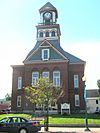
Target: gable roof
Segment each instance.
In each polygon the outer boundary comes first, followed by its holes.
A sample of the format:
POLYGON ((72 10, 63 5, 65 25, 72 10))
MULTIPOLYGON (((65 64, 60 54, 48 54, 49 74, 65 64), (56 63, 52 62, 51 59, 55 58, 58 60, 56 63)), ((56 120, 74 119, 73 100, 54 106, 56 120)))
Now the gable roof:
POLYGON ((38 12, 51 11, 55 11, 58 18, 58 16, 57 9, 49 2, 48 2, 38 10, 40 11, 38 12))
POLYGON ((87 98, 91 97, 89 98, 99 97, 99 94, 97 89, 92 89, 94 90, 90 89, 92 90, 86 90, 86 94, 87 98))
POLYGON ((40 11, 40 12, 48 10, 54 10, 55 12, 56 8, 49 2, 48 2, 38 10, 40 11))
POLYGON ((25 61, 36 51, 39 47, 39 45, 40 47, 42 43, 46 41, 49 43, 57 50, 64 56, 69 60, 69 63, 84 63, 86 62, 73 55, 63 50, 60 45, 60 41, 58 40, 45 40, 43 41, 37 41, 36 45, 35 46, 29 53, 24 61, 25 61))

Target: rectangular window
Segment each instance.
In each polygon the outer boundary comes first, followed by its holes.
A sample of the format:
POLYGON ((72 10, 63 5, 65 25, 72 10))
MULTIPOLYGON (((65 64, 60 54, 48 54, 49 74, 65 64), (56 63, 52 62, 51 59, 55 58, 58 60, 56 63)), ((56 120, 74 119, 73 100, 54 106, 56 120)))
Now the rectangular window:
POLYGON ((37 86, 39 76, 39 72, 32 72, 32 86, 37 86))
POLYGON ((42 75, 42 77, 50 79, 49 78, 49 72, 43 72, 42 75))
POLYGON ((42 49, 42 60, 48 60, 49 58, 49 49, 42 49))
POLYGON ((22 77, 18 77, 18 89, 22 89, 22 77))
POLYGON ((79 88, 79 76, 78 75, 74 75, 74 88, 79 88))
POLYGON ((56 87, 60 87, 60 71, 54 71, 53 74, 53 85, 56 87))
POLYGON ((75 106, 80 106, 80 104, 79 95, 75 95, 75 106))
POLYGON ((21 107, 21 96, 17 96, 17 107, 21 107))

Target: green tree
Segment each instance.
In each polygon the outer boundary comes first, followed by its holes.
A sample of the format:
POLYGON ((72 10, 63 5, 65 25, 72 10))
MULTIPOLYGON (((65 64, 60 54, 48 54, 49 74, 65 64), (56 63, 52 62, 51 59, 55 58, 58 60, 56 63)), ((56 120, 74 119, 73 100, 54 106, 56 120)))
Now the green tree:
POLYGON ((48 109, 49 105, 53 102, 57 102, 58 97, 59 99, 60 94, 62 94, 61 89, 53 86, 53 83, 47 78, 40 77, 36 86, 35 87, 31 86, 29 86, 25 88, 26 94, 27 99, 34 104, 42 105, 42 107, 46 107, 47 113, 46 112, 45 123, 45 130, 48 131, 48 124, 49 122, 48 117, 49 119, 48 115, 49 115, 48 111, 49 111, 48 109))
POLYGON ((47 100, 49 105, 50 104, 53 102, 56 102, 58 97, 59 97, 60 92, 61 94, 61 89, 53 86, 53 83, 47 78, 40 77, 38 80, 38 81, 37 85, 33 87, 34 86, 29 86, 25 87, 26 95, 26 97, 31 103, 36 104, 42 105, 45 106, 47 100))
POLYGON ((5 95, 6 101, 10 101, 11 99, 11 94, 8 93, 5 95))

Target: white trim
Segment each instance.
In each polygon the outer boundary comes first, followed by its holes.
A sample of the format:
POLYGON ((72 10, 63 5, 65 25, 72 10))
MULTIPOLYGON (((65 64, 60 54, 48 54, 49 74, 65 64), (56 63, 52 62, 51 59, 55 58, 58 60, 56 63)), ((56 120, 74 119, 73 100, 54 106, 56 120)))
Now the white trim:
POLYGON ((34 71, 32 72, 32 86, 37 86, 37 82, 39 77, 39 72, 38 71, 34 71), (33 75, 36 74, 37 76, 38 77, 34 77, 33 75))
POLYGON ((50 56, 50 51, 49 53, 50 49, 42 49, 42 60, 49 60, 50 56), (44 52, 47 51, 47 58, 45 58, 45 56, 44 52))
POLYGON ((18 87, 17 89, 19 90, 22 89, 22 77, 20 75, 18 78, 18 83, 17 81, 18 85, 17 83, 18 87))
MULTIPOLYGON (((53 44, 51 44, 46 40, 44 40, 40 45, 28 58, 24 60, 24 64, 32 55, 34 55, 40 47, 43 47, 41 45, 46 42, 48 44, 58 53, 65 59, 67 60, 67 63, 69 61, 66 57, 55 48, 51 45, 53 44)), ((39 61, 40 61, 40 60, 39 59, 39 61)), ((26 62, 26 64, 27 64, 27 63, 26 62)))
POLYGON ((49 79, 49 71, 43 71, 42 73, 42 77, 47 78, 49 79), (47 77, 43 75, 46 75, 44 74, 48 75, 47 77))
POLYGON ((79 88, 79 76, 80 75, 76 74, 74 76, 74 88, 79 88))
POLYGON ((75 106, 77 107, 78 106, 79 108, 80 104, 80 99, 78 94, 76 94, 75 97, 75 106))
POLYGON ((55 60, 42 61, 44 60, 39 61, 41 60, 30 61, 26 61, 28 62, 24 64, 38 64, 43 63, 41 64, 46 63, 56 63, 60 62, 58 63, 62 62, 66 62, 67 64, 67 60, 61 60, 57 59, 59 60, 55 59, 57 60, 53 59, 55 60))
POLYGON ((17 96, 17 107, 21 107, 21 96, 17 96))
POLYGON ((60 87, 61 83, 60 84, 61 80, 60 82, 61 75, 60 77, 60 71, 56 70, 54 71, 53 72, 53 85, 56 87, 60 87), (56 72, 58 75, 59 76, 55 76, 56 72), (56 84, 55 84, 54 80, 55 81, 56 78, 56 84), (57 80, 59 80, 59 83, 57 83, 57 80))

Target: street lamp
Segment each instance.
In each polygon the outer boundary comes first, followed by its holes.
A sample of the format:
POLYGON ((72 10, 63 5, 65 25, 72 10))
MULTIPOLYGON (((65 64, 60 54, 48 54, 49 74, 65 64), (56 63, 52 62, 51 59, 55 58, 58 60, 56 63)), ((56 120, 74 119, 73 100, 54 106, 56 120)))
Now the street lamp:
POLYGON ((84 94, 85 106, 85 118, 86 122, 85 120, 86 124, 86 128, 85 131, 90 131, 89 127, 88 126, 88 118, 87 109, 87 105, 86 92, 86 79, 85 75, 82 79, 82 80, 84 83, 84 94))
POLYGON ((46 110, 47 110, 45 119, 44 123, 45 127, 45 131, 48 131, 48 127, 49 115, 48 117, 49 113, 48 102, 48 98, 45 100, 46 104, 46 110))

